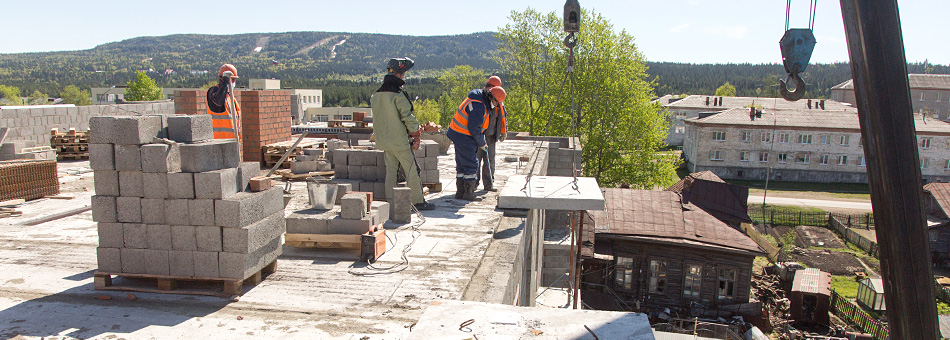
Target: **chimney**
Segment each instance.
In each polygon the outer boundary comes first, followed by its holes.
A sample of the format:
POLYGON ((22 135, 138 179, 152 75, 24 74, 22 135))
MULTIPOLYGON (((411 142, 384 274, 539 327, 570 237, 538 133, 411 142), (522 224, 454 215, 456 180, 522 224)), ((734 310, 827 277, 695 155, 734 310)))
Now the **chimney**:
POLYGON ((825 100, 821 100, 820 103, 820 108, 823 110, 825 110, 825 100))
POLYGON ((719 99, 719 106, 722 106, 723 104, 723 97, 720 96, 719 99))
POLYGON ((812 104, 811 99, 808 99, 807 102, 808 109, 811 109, 812 108, 812 104))
POLYGON ((710 105, 709 97, 707 96, 705 99, 705 105, 708 106, 710 105))
POLYGON ((750 107, 750 120, 753 121, 755 120, 755 116, 756 110, 754 107, 750 107))

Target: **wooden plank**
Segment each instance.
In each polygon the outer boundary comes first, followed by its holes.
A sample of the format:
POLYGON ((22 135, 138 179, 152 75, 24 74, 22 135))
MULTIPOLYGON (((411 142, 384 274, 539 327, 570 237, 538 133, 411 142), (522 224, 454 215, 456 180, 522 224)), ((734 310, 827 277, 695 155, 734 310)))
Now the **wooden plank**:
POLYGON ((23 199, 12 199, 14 200, 9 200, 0 202, 0 207, 8 207, 16 205, 25 203, 26 201, 23 199))
POLYGON ((332 243, 355 243, 359 244, 361 241, 361 235, 331 234, 285 234, 285 242, 309 242, 332 243))

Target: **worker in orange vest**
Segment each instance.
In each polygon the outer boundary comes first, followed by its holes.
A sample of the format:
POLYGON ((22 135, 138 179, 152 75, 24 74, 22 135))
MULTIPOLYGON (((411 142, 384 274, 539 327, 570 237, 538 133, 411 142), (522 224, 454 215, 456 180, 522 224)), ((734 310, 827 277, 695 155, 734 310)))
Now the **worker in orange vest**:
POLYGON ((241 121, 241 108, 233 98, 233 89, 237 79, 239 78, 236 68, 231 64, 224 64, 219 68, 218 77, 218 85, 210 88, 207 93, 207 113, 212 115, 213 139, 235 139, 240 141, 241 121), (233 106, 235 112, 231 112, 229 106, 233 106))
MULTIPOLYGON (((487 148, 487 152, 482 149, 478 149, 477 156, 480 166, 481 172, 479 177, 476 181, 476 189, 481 180, 486 191, 498 191, 493 186, 495 170, 495 157, 496 143, 505 141, 507 134, 507 124, 506 113, 503 102, 498 104, 489 114, 487 128, 483 133, 485 136, 487 148)), ((488 91, 493 87, 502 85, 501 78, 493 74, 487 81, 484 90, 488 91)))
POLYGON ((481 149, 487 153, 487 144, 483 131, 488 128, 490 112, 504 101, 506 94, 505 90, 500 86, 494 86, 487 90, 477 89, 470 91, 467 98, 459 105, 451 123, 447 136, 453 143, 455 147, 455 153, 457 177, 457 191, 455 197, 463 200, 476 201, 474 193, 477 185, 479 167, 476 150, 481 149))

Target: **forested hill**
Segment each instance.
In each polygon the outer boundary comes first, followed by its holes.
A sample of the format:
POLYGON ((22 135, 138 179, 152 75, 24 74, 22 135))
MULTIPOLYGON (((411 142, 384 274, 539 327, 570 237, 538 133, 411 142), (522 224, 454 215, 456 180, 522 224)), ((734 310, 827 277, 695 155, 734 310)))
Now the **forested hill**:
MULTIPOLYGON (((423 98, 437 98, 441 92, 435 79, 443 71, 458 65, 468 65, 492 72, 498 72, 498 66, 492 57, 496 52, 496 40, 492 32, 428 37, 336 32, 287 32, 226 35, 182 34, 157 37, 141 37, 101 45, 88 50, 60 52, 0 54, 0 85, 17 86, 24 96, 36 90, 55 96, 67 85, 76 85, 83 89, 121 85, 134 78, 135 70, 145 70, 162 87, 197 87, 215 79, 214 73, 223 62, 235 63, 242 78, 277 78, 287 87, 324 89, 324 104, 330 106, 349 106, 367 103, 388 58, 408 56, 417 61, 410 80, 412 93, 423 98)), ((717 87, 728 81, 735 86, 739 96, 778 96, 778 77, 785 77, 781 64, 695 64, 648 62, 649 76, 656 81, 656 94, 714 94, 717 87)), ((850 78, 850 68, 846 63, 810 65, 804 77, 809 86, 808 98, 829 97, 831 87, 850 78)), ((907 69, 912 73, 950 73, 948 66, 912 64, 907 69)))

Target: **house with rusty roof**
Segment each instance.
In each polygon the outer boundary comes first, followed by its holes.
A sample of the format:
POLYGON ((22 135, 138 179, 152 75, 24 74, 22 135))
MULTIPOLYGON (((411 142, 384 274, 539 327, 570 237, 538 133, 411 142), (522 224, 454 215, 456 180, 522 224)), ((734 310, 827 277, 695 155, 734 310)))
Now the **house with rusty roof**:
POLYGON ((679 194, 675 192, 612 188, 604 188, 606 210, 590 211, 591 223, 587 223, 582 233, 582 300, 595 309, 632 309, 635 305, 642 311, 670 309, 678 310, 691 309, 692 313, 707 315, 727 315, 718 313, 725 310, 756 316, 762 306, 750 302, 753 258, 766 254, 755 242, 741 232, 727 225, 693 204, 684 202, 679 194))
POLYGON ((690 174, 665 190, 679 193, 684 201, 695 205, 726 224, 736 228, 742 223, 753 223, 748 214, 748 187, 741 186, 727 183, 709 170, 690 174))
MULTIPOLYGON (((929 118, 950 121, 950 75, 942 74, 908 74, 909 88, 911 92, 912 105, 914 113, 926 115, 929 118)), ((856 101, 853 80, 850 79, 831 88, 831 95, 834 100, 851 104, 856 106, 856 101)))

